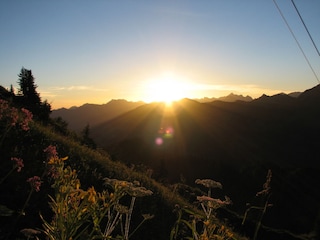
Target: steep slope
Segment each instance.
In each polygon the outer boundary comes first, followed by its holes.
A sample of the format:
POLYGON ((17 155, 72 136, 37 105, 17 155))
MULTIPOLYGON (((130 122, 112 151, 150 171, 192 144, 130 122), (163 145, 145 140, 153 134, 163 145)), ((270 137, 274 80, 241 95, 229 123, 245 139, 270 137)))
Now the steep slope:
MULTIPOLYGON (((50 222, 52 214, 49 204, 50 199, 48 196, 54 196, 54 191, 52 187, 55 177, 49 173, 53 169, 46 161, 46 157, 44 151, 49 145, 54 145, 56 148, 60 157, 69 156, 65 161, 65 165, 69 166, 77 172, 77 175, 81 182, 81 189, 86 190, 93 186, 97 191, 110 190, 103 183, 105 177, 133 182, 134 181, 139 181, 141 185, 153 191, 153 195, 142 198, 136 197, 131 224, 133 229, 141 223, 142 214, 149 213, 156 216, 151 220, 144 223, 130 239, 151 239, 156 240, 169 239, 170 231, 176 220, 176 216, 172 211, 175 205, 186 206, 190 209, 195 209, 193 205, 178 195, 172 193, 172 190, 150 178, 147 174, 135 171, 121 163, 113 161, 104 152, 100 152, 93 150, 81 145, 72 139, 55 133, 51 128, 34 122, 31 127, 30 131, 18 137, 14 136, 8 136, 4 145, 0 145, 1 160, 1 181, 0 188, 1 192, 0 213, 0 239, 22 239, 21 229, 30 228, 37 229, 43 229, 40 216, 50 222), (23 157, 24 163, 21 171, 15 172, 9 157, 19 149, 19 156, 23 157), (30 191, 29 183, 25 181, 32 176, 41 176, 40 191, 30 191), (3 181, 3 176, 11 170, 12 174, 3 181), (19 140, 17 146, 15 145, 18 138, 19 140), (22 208, 23 214, 19 214, 22 208)), ((125 201, 129 199, 122 199, 121 204, 126 205, 125 201)), ((66 208, 78 205, 70 203, 66 208)), ((73 221, 81 221, 76 217, 73 221)), ((67 199, 71 202, 75 199, 67 199)))

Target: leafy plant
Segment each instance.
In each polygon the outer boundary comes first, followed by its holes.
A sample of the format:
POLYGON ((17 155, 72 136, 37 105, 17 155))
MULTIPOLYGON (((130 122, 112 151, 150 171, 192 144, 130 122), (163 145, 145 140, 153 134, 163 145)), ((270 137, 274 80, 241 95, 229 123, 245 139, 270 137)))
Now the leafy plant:
MULTIPOLYGON (((49 146, 46 150, 48 157, 48 175, 53 181, 52 187, 55 189, 55 196, 50 198, 50 206, 55 216, 50 223, 42 217, 43 221, 44 232, 48 239, 57 240, 55 239, 67 240, 71 239, 75 240, 80 239, 113 239, 116 227, 120 226, 121 231, 117 233, 117 237, 126 240, 137 230, 135 229, 130 235, 130 223, 135 201, 137 197, 142 197, 151 195, 152 191, 140 186, 138 182, 133 183, 114 179, 105 178, 106 185, 111 186, 113 191, 104 190, 98 193, 93 186, 85 190, 81 189, 80 179, 79 181, 76 171, 69 166, 65 166, 65 162, 67 158, 59 158, 56 151, 55 147, 49 146), (120 200, 127 195, 131 196, 131 200, 129 206, 120 204, 120 200)), ((143 222, 152 218, 148 215, 145 215, 143 222)))
POLYGON ((221 207, 231 204, 231 200, 226 196, 224 200, 213 198, 211 196, 213 188, 222 188, 221 183, 210 179, 197 179, 195 182, 204 186, 208 189, 207 195, 197 196, 197 200, 200 204, 202 210, 202 214, 190 209, 186 208, 182 208, 178 205, 176 205, 177 220, 171 232, 170 236, 170 240, 183 239, 197 240, 216 239, 233 239, 233 234, 224 226, 218 224, 215 215, 215 210, 221 207), (188 220, 185 219, 189 216, 188 220))

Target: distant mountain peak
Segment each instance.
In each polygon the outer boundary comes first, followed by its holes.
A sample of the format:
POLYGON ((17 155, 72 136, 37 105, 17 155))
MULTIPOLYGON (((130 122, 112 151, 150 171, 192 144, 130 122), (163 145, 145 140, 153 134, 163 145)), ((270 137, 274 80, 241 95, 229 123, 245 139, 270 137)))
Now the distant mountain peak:
POLYGON ((252 97, 248 96, 248 94, 245 98, 243 95, 237 95, 233 93, 230 93, 230 94, 224 97, 217 98, 219 99, 217 100, 228 102, 243 101, 248 102, 253 100, 252 97))
POLYGON ((199 99, 194 99, 197 101, 203 103, 216 101, 231 102, 242 101, 249 102, 253 100, 253 98, 247 95, 248 96, 239 95, 232 93, 229 94, 229 95, 217 98, 211 97, 213 98, 209 98, 207 97, 199 99))

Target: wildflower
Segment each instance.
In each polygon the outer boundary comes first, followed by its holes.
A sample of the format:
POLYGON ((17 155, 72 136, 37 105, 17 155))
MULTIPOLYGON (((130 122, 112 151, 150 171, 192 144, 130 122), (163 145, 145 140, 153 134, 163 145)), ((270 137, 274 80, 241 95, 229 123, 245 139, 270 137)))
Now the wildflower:
POLYGON ((105 182, 105 183, 103 184, 108 185, 114 188, 115 189, 122 190, 120 191, 125 191, 129 189, 129 188, 133 186, 133 183, 125 181, 123 181, 116 179, 104 178, 105 182))
POLYGON ((116 179, 104 178, 105 182, 105 185, 109 185, 114 187, 115 186, 117 185, 123 187, 127 187, 132 185, 132 183, 131 182, 123 181, 116 179))
POLYGON ((41 191, 40 190, 41 182, 42 184, 41 180, 39 176, 35 176, 33 177, 32 177, 28 179, 27 178, 27 182, 29 182, 33 190, 35 190, 37 192, 41 191))
POLYGON ((128 207, 120 204, 118 204, 115 206, 115 210, 121 214, 127 214, 129 211, 128 207))
POLYGON ((56 148, 56 146, 50 145, 45 149, 43 150, 47 155, 47 160, 50 161, 53 159, 53 160, 58 158, 58 154, 56 148))
POLYGON ((214 201, 214 199, 210 197, 206 196, 197 196, 197 200, 201 202, 210 201, 214 201))
POLYGON ((25 116, 25 117, 21 123, 20 124, 20 125, 22 129, 22 130, 27 131, 30 129, 28 124, 30 123, 28 122, 31 122, 33 117, 32 113, 28 110, 24 108, 21 108, 21 110, 25 116))
POLYGON ((205 226, 209 226, 210 222, 211 221, 207 220, 203 222, 205 226))
MULTIPOLYGON (((52 178, 55 179, 57 179, 59 176, 59 172, 57 168, 53 166, 48 166, 47 169, 47 175, 52 178)), ((50 162, 49 160, 48 164, 54 164, 52 163, 54 162, 50 163, 50 162)))
POLYGON ((136 197, 140 197, 149 196, 153 194, 153 192, 152 191, 147 189, 143 187, 137 187, 131 186, 131 188, 130 186, 126 192, 131 196, 136 197))
POLYGON ((266 181, 263 185, 263 190, 259 191, 256 195, 257 196, 264 195, 268 195, 270 192, 271 188, 270 184, 271 186, 272 172, 269 168, 267 175, 266 180, 266 181))
POLYGON ((11 160, 15 162, 15 168, 17 168, 17 172, 20 172, 21 170, 24 166, 23 160, 20 158, 12 157, 11 160))
POLYGON ((197 200, 201 202, 206 202, 210 203, 209 205, 215 204, 221 206, 229 205, 233 203, 232 202, 229 197, 225 196, 225 200, 223 201, 220 199, 210 198, 212 197, 206 196, 197 196, 197 200))
POLYGON ((219 182, 213 181, 215 180, 207 179, 196 179, 195 183, 198 184, 200 184, 208 188, 218 188, 222 189, 222 184, 219 182))
POLYGON ((95 187, 92 187, 87 190, 87 191, 89 195, 88 200, 89 202, 94 203, 96 202, 96 196, 97 194, 94 188, 95 187))

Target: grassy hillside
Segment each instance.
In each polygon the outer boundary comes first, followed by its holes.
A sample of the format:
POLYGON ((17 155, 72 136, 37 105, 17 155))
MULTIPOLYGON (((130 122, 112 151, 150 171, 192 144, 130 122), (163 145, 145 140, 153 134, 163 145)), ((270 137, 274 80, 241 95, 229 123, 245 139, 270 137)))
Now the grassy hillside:
MULTIPOLYGON (((69 179, 70 174, 76 174, 81 183, 81 191, 88 192, 93 185, 97 192, 107 188, 104 183, 104 177, 113 179, 124 180, 128 182, 139 181, 142 186, 152 191, 152 195, 141 198, 137 198, 131 221, 131 228, 134 229, 140 223, 142 218, 141 214, 151 214, 155 217, 145 222, 130 239, 169 239, 171 230, 175 225, 177 217, 174 211, 177 205, 200 215, 201 210, 196 207, 178 194, 177 188, 170 189, 150 178, 146 172, 136 171, 119 162, 112 161, 105 152, 90 149, 82 145, 73 137, 63 136, 57 133, 49 126, 44 126, 36 122, 29 122, 30 130, 22 130, 19 125, 7 128, 8 124, 2 114, 1 129, 1 143, 0 147, 1 161, 1 180, 0 189, 1 193, 0 230, 0 239, 27 239, 22 234, 32 229, 44 239, 43 234, 37 231, 43 228, 43 220, 40 219, 40 214, 49 224, 53 216, 48 203, 53 201, 48 196, 54 197, 58 190, 51 187, 57 183, 54 176, 49 174, 48 165, 50 161, 46 161, 46 153, 48 146, 55 146, 60 159, 64 159, 65 169, 61 174, 65 174, 61 181, 69 179), (23 165, 20 172, 10 157, 23 158, 23 165), (29 178, 36 179, 32 176, 39 176, 40 182, 31 182, 29 178), (68 167, 76 171, 68 173, 68 167), (68 155, 67 161, 63 158, 68 155), (39 185, 28 185, 34 183, 39 185)), ((128 197, 124 197, 122 204, 128 204, 128 197)), ((232 239, 242 239, 234 233, 232 239)), ((227 232, 223 229, 217 228, 222 234, 227 232)), ((81 239, 87 239, 85 234, 81 239)), ((69 219, 65 215, 62 219, 69 219)), ((86 198, 81 199, 83 203, 86 198)))

